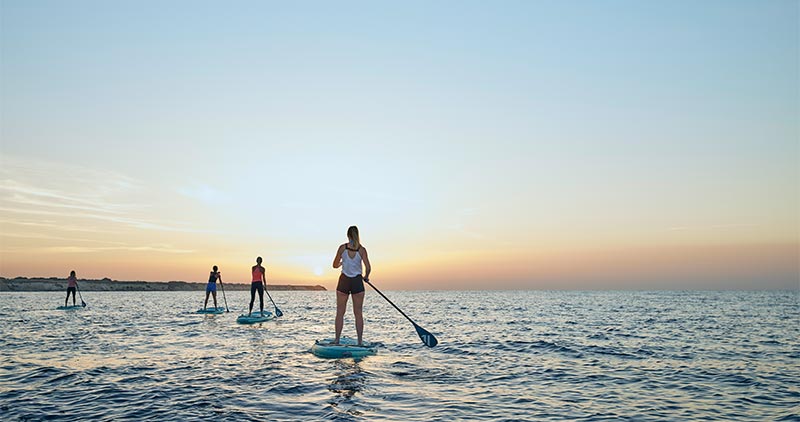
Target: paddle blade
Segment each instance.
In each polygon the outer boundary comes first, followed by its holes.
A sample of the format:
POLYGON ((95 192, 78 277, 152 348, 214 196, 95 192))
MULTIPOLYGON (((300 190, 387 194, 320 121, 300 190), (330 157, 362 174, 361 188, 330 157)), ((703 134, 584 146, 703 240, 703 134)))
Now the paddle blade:
POLYGON ((417 333, 424 344, 429 347, 434 347, 439 343, 435 336, 426 330, 414 323, 414 327, 417 333))
POLYGON ((279 309, 276 306, 275 308, 275 314, 278 318, 279 317, 283 316, 283 312, 279 309))
POLYGON ((82 300, 81 299, 82 307, 86 307, 88 305, 82 300))

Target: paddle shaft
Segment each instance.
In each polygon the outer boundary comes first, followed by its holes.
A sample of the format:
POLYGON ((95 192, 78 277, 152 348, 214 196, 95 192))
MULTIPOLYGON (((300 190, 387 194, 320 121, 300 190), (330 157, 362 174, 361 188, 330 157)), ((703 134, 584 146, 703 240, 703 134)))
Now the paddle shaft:
POLYGON ((417 326, 417 324, 409 317, 398 307, 379 290, 370 282, 366 280, 364 281, 368 284, 378 293, 389 303, 407 319, 415 326, 417 326))
POLYGON ((77 281, 76 282, 76 289, 78 292, 79 296, 81 300, 82 306, 85 307, 86 305, 86 304, 82 298, 82 296, 80 290, 78 286, 77 281))
POLYGON ((282 313, 278 308, 271 296, 266 287, 266 284, 264 284, 264 290, 267 294, 270 300, 273 304, 275 308, 275 314, 278 318, 279 317, 283 314, 282 313))
POLYGON ((364 281, 368 284, 407 319, 411 322, 415 329, 418 335, 424 344, 429 347, 434 347, 439 343, 435 336, 417 324, 379 290, 371 283, 366 280, 364 281))
POLYGON ((220 280, 220 286, 222 290, 224 302, 226 307, 226 312, 230 312, 229 311, 226 298, 225 296, 224 285, 221 279, 220 280))

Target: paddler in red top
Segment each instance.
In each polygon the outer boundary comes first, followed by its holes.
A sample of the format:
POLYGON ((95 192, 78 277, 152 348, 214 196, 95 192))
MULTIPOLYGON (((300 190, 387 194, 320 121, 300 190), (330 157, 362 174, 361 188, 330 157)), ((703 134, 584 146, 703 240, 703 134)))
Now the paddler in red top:
POLYGON ((258 291, 259 295, 261 316, 263 315, 264 299, 263 301, 264 291, 264 287, 266 283, 266 279, 265 275, 266 271, 262 265, 262 258, 257 256, 256 263, 251 269, 252 276, 251 289, 250 288, 251 298, 249 308, 248 317, 251 316, 255 298, 255 292, 258 291))

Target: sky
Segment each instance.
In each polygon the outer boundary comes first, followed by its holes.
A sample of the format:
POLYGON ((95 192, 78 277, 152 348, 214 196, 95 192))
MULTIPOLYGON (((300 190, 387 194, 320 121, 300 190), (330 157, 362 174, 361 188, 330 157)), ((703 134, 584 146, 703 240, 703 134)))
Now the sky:
POLYGON ((800 14, 797 1, 606 1, 200 2, 0 1, 0 276, 65 276, 74 268, 80 278, 205 281, 212 265, 218 265, 227 282, 246 282, 256 256, 263 256, 269 283, 321 284, 333 290, 338 274, 330 264, 350 225, 358 225, 373 266, 372 282, 389 289, 800 289, 800 14))

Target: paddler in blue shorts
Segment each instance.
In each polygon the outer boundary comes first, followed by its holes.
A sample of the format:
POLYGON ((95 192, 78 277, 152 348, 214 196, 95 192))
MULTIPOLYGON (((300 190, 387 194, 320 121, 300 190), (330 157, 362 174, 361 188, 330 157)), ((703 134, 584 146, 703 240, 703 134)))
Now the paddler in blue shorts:
POLYGON ((207 302, 208 304, 209 294, 213 294, 214 307, 217 308, 217 294, 216 296, 217 287, 216 283, 218 279, 221 285, 222 281, 221 274, 218 270, 218 267, 214 264, 213 269, 210 273, 208 283, 207 283, 205 300, 203 310, 206 310, 207 302))

